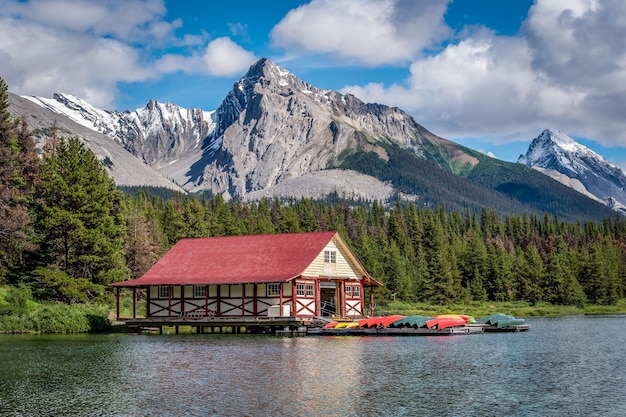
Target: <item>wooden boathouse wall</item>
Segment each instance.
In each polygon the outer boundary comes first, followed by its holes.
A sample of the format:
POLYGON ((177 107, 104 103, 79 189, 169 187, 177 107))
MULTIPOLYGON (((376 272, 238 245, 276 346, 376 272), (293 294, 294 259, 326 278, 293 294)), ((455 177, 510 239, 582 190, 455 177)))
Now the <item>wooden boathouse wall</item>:
MULTIPOLYGON (((146 297, 145 317, 154 319, 215 317, 220 318, 287 317, 311 318, 324 315, 321 293, 334 306, 333 315, 347 317, 361 317, 365 315, 365 287, 381 286, 368 275, 354 255, 336 232, 317 232, 314 237, 323 241, 308 258, 299 259, 293 248, 298 245, 290 247, 290 257, 283 257, 283 265, 275 251, 276 262, 265 262, 269 256, 257 247, 258 257, 278 276, 285 265, 289 264, 293 270, 294 260, 302 265, 301 272, 282 281, 268 282, 255 282, 255 274, 266 276, 267 271, 252 264, 240 269, 246 272, 239 275, 231 274, 229 279, 236 282, 210 282, 220 280, 208 273, 205 283, 198 283, 198 275, 189 279, 180 275, 185 273, 185 267, 180 266, 186 255, 179 249, 173 256, 176 262, 164 260, 166 267, 159 265, 158 270, 161 275, 156 279, 152 278, 149 271, 144 277, 132 281, 111 284, 119 288, 144 289, 146 297)), ((196 242, 185 242, 194 249, 194 255, 188 262, 198 263, 198 251, 209 238, 200 238, 196 242)), ((249 245, 251 237, 244 237, 240 237, 243 246, 249 245)), ((272 237, 258 236, 260 240, 271 241, 272 237)), ((212 266, 208 268, 218 275, 221 271, 212 266)), ((210 259, 216 265, 220 265, 220 259, 210 259)), ((137 308, 133 305, 133 319, 137 308)), ((289 239, 288 233, 281 239, 289 239)))

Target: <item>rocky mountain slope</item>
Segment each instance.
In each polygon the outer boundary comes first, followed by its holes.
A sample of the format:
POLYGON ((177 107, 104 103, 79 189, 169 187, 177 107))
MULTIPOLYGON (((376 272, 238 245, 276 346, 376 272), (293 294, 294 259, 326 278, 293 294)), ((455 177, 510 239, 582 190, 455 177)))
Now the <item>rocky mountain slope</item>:
POLYGON ((115 180, 118 186, 146 186, 163 187, 183 192, 182 188, 129 152, 119 143, 99 132, 85 126, 82 119, 78 118, 79 123, 47 107, 35 103, 31 100, 9 93, 9 110, 12 115, 26 120, 30 128, 34 132, 37 143, 39 147, 43 146, 45 139, 49 134, 52 126, 56 126, 59 135, 66 137, 79 137, 87 147, 94 152, 115 180))
POLYGON ((263 58, 252 66, 246 75, 238 81, 216 112, 217 126, 208 143, 202 160, 191 169, 191 180, 200 187, 204 187, 233 196, 242 196, 251 192, 268 189, 304 175, 340 166, 344 158, 358 150, 365 150, 377 153, 383 158, 387 158, 383 143, 393 142, 441 166, 448 167, 453 159, 461 159, 466 156, 469 163, 478 161, 468 155, 451 155, 447 148, 454 148, 451 142, 437 137, 419 125, 407 114, 399 109, 377 104, 367 104, 350 95, 342 95, 334 91, 318 89, 263 58))
POLYGON ((400 109, 379 104, 364 103, 353 96, 316 88, 268 60, 261 59, 236 83, 218 108, 210 112, 151 101, 143 109, 121 112, 100 110, 71 95, 57 94, 51 99, 30 97, 28 101, 46 111, 61 114, 81 128, 97 131, 135 156, 137 162, 155 169, 189 192, 207 191, 246 200, 268 197, 304 197, 323 199, 329 195, 362 200, 388 200, 397 196, 412 199, 422 206, 445 204, 448 208, 479 210, 483 207, 495 209, 503 214, 529 212, 538 214, 558 212, 561 218, 602 218, 611 213, 606 207, 526 166, 497 160, 433 134, 400 109))
POLYGON ((199 148, 203 139, 207 137, 216 127, 212 117, 213 113, 197 109, 186 109, 171 103, 160 103, 151 99, 145 107, 132 111, 107 111, 96 108, 75 95, 57 93, 50 99, 31 96, 24 97, 41 106, 65 115, 73 121, 86 127, 104 134, 122 144, 126 149, 149 165, 160 169, 199 148))
POLYGON ((534 168, 583 193, 602 202, 613 209, 626 213, 626 176, 620 168, 608 162, 600 155, 580 144, 570 137, 556 130, 546 129, 531 142, 526 154, 519 157, 518 162, 534 168))

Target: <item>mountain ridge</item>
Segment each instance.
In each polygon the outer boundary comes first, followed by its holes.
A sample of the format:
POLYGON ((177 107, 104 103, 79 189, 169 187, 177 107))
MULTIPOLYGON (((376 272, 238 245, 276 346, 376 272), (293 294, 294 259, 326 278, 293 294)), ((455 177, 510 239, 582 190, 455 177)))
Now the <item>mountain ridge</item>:
POLYGON ((160 173, 138 159, 125 149, 120 143, 113 141, 107 136, 72 120, 65 115, 57 113, 30 100, 8 92, 9 112, 15 117, 22 118, 27 121, 29 128, 33 131, 35 140, 40 150, 43 146, 45 139, 50 133, 52 127, 54 126, 61 137, 75 136, 81 139, 89 149, 93 151, 119 186, 147 186, 168 188, 180 192, 185 192, 182 188, 160 173))
POLYGON ((189 192, 210 191, 228 198, 248 199, 297 196, 321 199, 330 194, 345 198, 366 200, 389 199, 401 196, 424 205, 446 204, 450 208, 469 208, 475 210, 486 205, 505 208, 503 214, 515 212, 551 213, 562 209, 564 217, 575 217, 582 213, 593 212, 596 217, 609 213, 597 203, 536 171, 519 164, 499 161, 431 133, 401 109, 374 103, 364 103, 354 96, 317 88, 266 59, 260 59, 238 80, 217 109, 209 112, 199 109, 185 109, 170 103, 161 103, 151 100, 144 108, 126 112, 89 110, 85 104, 61 103, 71 95, 58 95, 56 104, 47 103, 52 110, 64 112, 65 105, 74 116, 93 113, 102 123, 85 120, 123 146, 131 153, 189 192), (559 198, 569 202, 564 206, 557 205, 559 198))
POLYGON ((540 135, 533 139, 526 153, 518 158, 518 162, 542 171, 546 174, 564 183, 573 183, 580 191, 597 199, 617 211, 626 214, 624 207, 626 203, 626 176, 620 168, 604 159, 605 158, 556 129, 545 129, 540 135))

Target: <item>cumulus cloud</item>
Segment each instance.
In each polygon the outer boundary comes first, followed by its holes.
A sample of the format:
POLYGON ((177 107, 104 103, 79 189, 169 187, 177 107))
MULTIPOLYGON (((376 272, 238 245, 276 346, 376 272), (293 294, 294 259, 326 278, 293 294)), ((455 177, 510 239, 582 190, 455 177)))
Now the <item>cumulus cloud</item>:
POLYGON ((119 83, 130 83, 157 79, 165 74, 181 71, 190 74, 207 74, 217 76, 231 76, 248 68, 254 56, 227 38, 218 38, 207 44, 207 34, 203 32, 197 35, 187 33, 179 38, 174 32, 183 26, 182 19, 165 20, 167 10, 162 0, 30 0, 26 1, 0 0, 0 74, 14 93, 50 96, 56 92, 67 92, 75 94, 100 107, 113 109, 119 83), (160 54, 172 47, 186 47, 185 52, 160 54))
POLYGON ((142 81, 154 76, 154 72, 141 65, 138 51, 114 39, 81 36, 72 32, 59 32, 41 25, 0 18, 0 51, 9 58, 2 67, 2 75, 12 91, 20 93, 40 95, 49 95, 53 92, 72 92, 97 105, 110 106, 115 95, 115 84, 120 81, 142 81))
POLYGON ((467 36, 432 56, 414 59, 410 67, 410 76, 404 83, 387 86, 376 84, 345 87, 343 91, 352 93, 364 100, 396 105, 412 113, 417 121, 444 137, 483 137, 499 141, 528 140, 544 128, 551 127, 582 137, 591 137, 608 146, 626 143, 626 51, 626 27, 622 24, 626 16, 626 3, 620 0, 536 0, 523 26, 524 36, 514 37, 499 36, 485 28, 468 32, 467 36))
POLYGON ((275 45, 291 50, 327 54, 342 58, 352 59, 370 66, 402 62, 413 59, 424 49, 443 39, 450 32, 443 19, 448 1, 430 0, 416 2, 412 0, 366 0, 357 2, 328 0, 314 0, 310 3, 303 5, 289 12, 272 30, 271 37, 275 45))
POLYGON ((218 77, 229 77, 239 75, 246 71, 253 62, 257 60, 253 53, 246 50, 227 37, 222 37, 209 42, 203 51, 199 51, 187 56, 172 54, 167 54, 158 59, 156 63, 156 68, 163 73, 169 73, 181 71, 187 74, 207 74, 218 77))
POLYGON ((246 70, 256 59, 254 54, 244 49, 227 37, 222 37, 214 40, 209 43, 203 56, 203 59, 207 66, 207 70, 211 75, 218 76, 231 76, 240 74, 246 70))
POLYGON ((144 81, 156 77, 160 74, 150 63, 143 48, 147 45, 164 42, 173 37, 173 31, 183 23, 179 19, 169 23, 163 20, 166 11, 162 0, 104 0, 96 2, 84 0, 34 0, 18 2, 3 0, 0 9, 0 54, 8 59, 4 60, 0 70, 11 91, 21 94, 30 94, 48 96, 55 92, 72 92, 98 106, 111 109, 117 92, 117 83, 144 81))
POLYGON ((75 0, 31 0, 24 2, 7 2, 4 13, 20 20, 26 20, 53 29, 84 33, 89 32, 96 36, 110 36, 120 40, 129 40, 135 42, 156 38, 161 39, 172 34, 173 30, 180 26, 182 22, 178 19, 171 23, 163 20, 166 13, 166 9, 162 0, 105 0, 97 1, 75 0))

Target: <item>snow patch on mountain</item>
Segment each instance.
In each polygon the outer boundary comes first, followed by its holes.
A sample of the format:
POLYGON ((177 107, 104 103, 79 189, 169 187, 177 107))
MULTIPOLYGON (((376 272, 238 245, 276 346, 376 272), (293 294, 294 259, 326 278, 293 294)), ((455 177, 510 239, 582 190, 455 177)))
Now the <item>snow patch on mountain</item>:
POLYGON ((586 195, 591 195, 613 209, 621 212, 626 204, 626 176, 620 168, 609 162, 605 158, 558 130, 546 129, 536 138, 532 141, 525 155, 520 155, 517 162, 537 169, 586 195))
POLYGON ((205 111, 197 108, 187 109, 169 102, 165 103, 150 100, 145 107, 130 111, 109 111, 96 108, 80 98, 70 94, 58 93, 51 98, 29 96, 23 97, 38 105, 64 116, 83 126, 105 135, 121 144, 132 154, 179 184, 188 183, 188 168, 202 158, 204 151, 204 141, 215 129, 214 111, 205 111), (188 165, 180 166, 181 162, 188 165))

